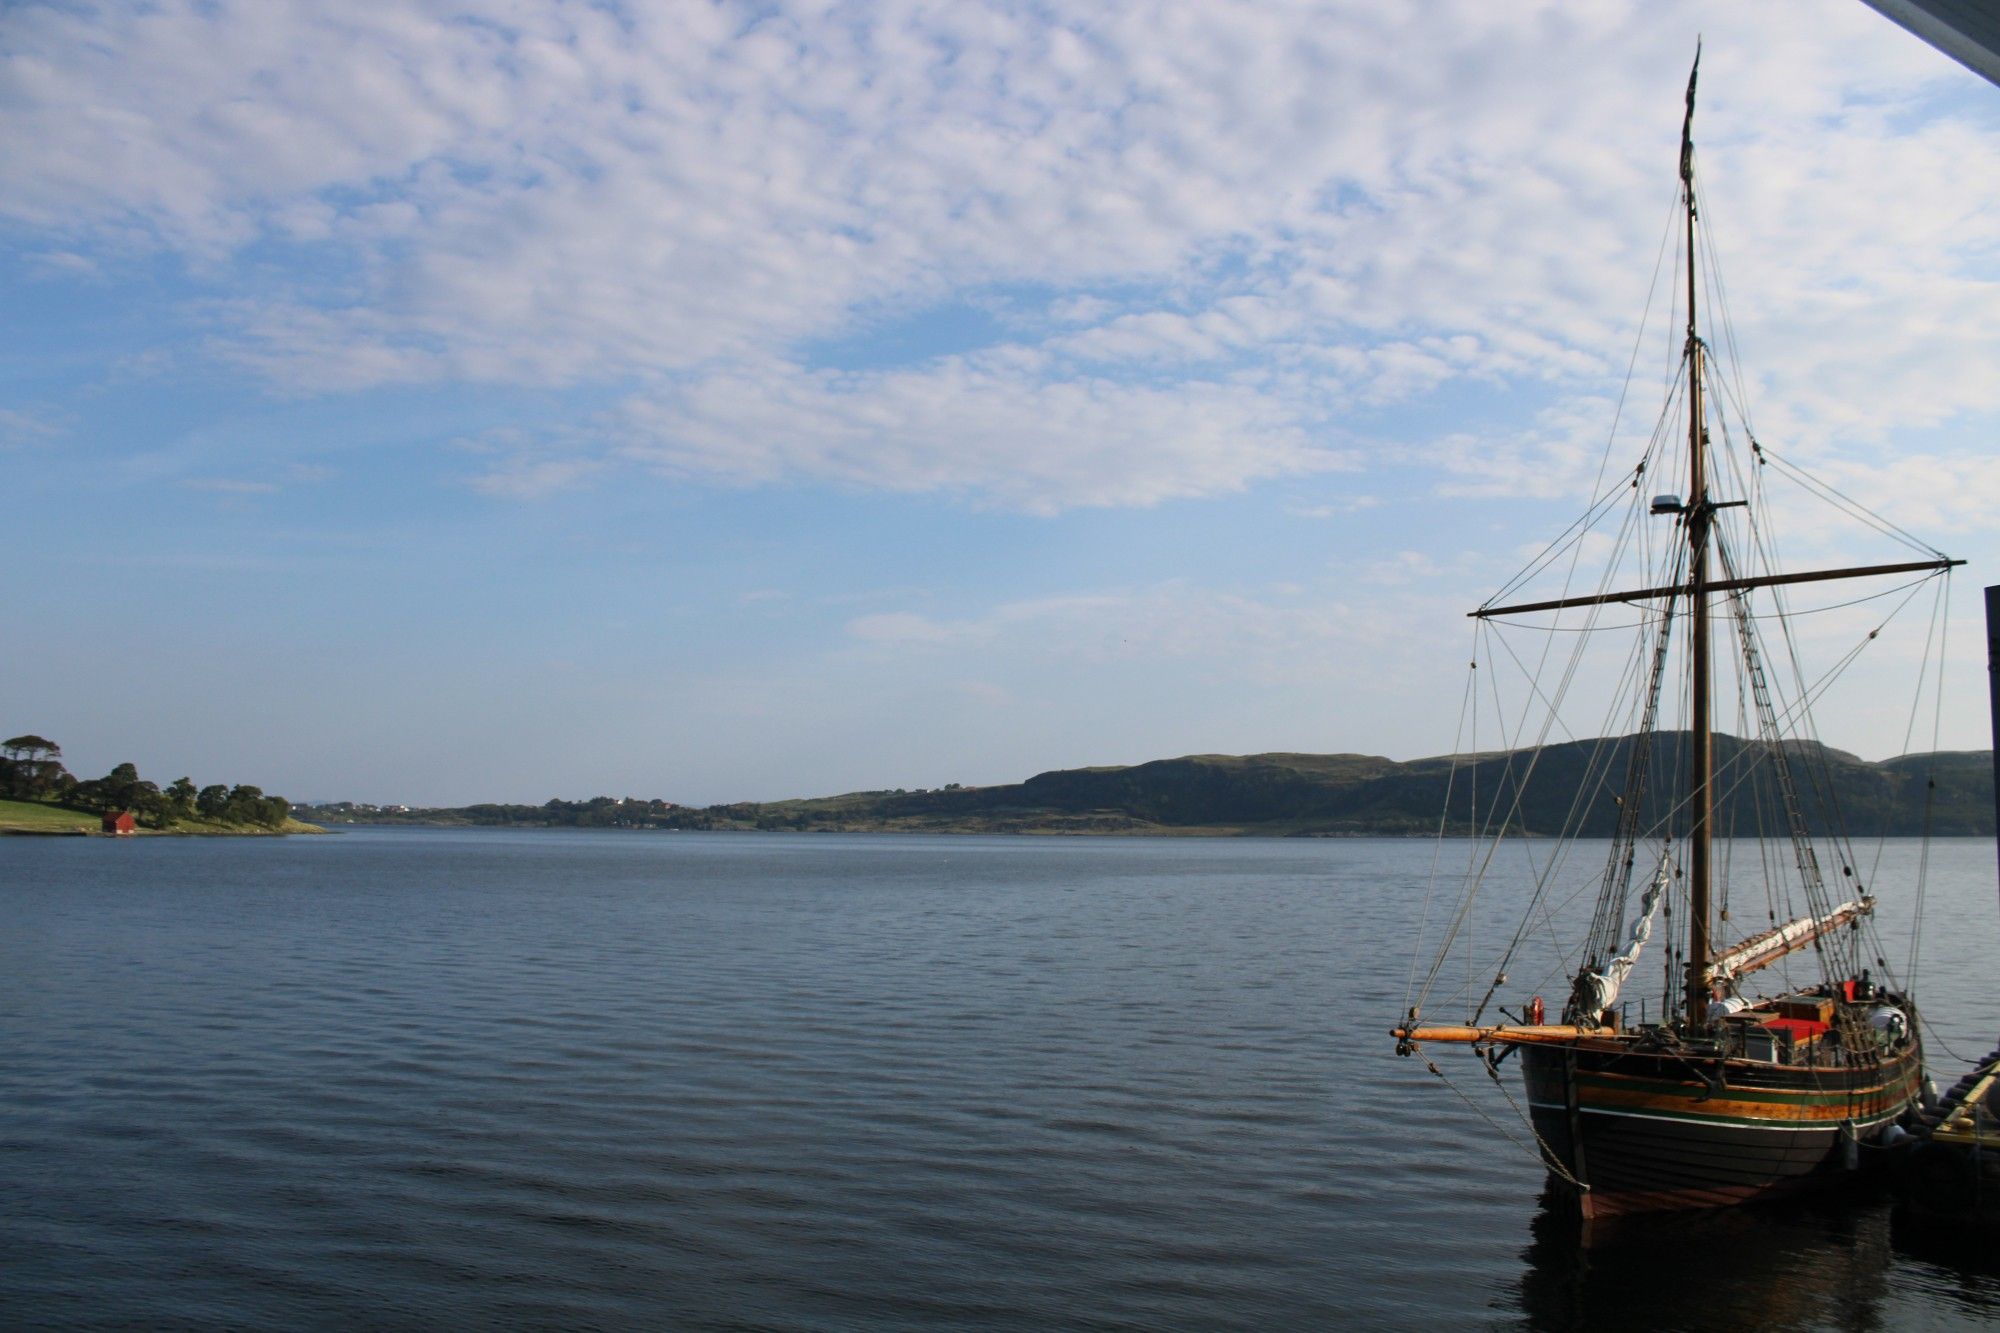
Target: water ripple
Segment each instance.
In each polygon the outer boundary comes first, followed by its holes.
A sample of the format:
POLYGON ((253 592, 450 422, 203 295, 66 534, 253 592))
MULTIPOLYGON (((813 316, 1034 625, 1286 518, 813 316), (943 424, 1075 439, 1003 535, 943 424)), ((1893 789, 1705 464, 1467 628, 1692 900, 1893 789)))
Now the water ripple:
MULTIPOLYGON (((1509 1112, 1476 1071, 1452 1073, 1479 1111, 1388 1050, 1384 1027, 1401 1004, 1410 920, 1430 850, 1422 843, 636 836, 387 830, 282 842, 0 840, 0 1187, 0 1326, 49 1326, 1021 1327, 1108 1328, 1673 1323, 1675 1307, 1636 1307, 1641 1260, 1602 1240, 1584 1257, 1560 1210, 1539 1205, 1540 1167, 1487 1123, 1509 1112)), ((1699 1322, 1835 1327, 2000 1320, 2000 1273, 1892 1234, 1885 1207, 1762 1214, 1759 1226, 1669 1221, 1632 1251, 1700 1253, 1716 1287, 1699 1322), (1786 1277, 1831 1269, 1847 1275, 1836 1293, 1786 1277)), ((1943 894, 1990 895, 1989 848, 1946 849, 1943 894)), ((1988 1048, 1969 983, 1963 999, 1931 990, 1930 1017, 1973 1048, 1988 1048)))

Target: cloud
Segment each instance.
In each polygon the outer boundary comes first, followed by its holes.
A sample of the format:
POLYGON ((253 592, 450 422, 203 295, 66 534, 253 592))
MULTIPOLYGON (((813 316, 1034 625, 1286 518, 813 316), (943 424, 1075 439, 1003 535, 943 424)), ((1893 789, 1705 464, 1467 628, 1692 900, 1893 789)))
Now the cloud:
POLYGON ((1610 400, 1573 394, 1539 413, 1526 429, 1502 434, 1456 432, 1417 446, 1412 453, 1438 469, 1440 493, 1461 496, 1519 496, 1549 498, 1594 494, 1610 479, 1637 459, 1637 449, 1607 449, 1607 433, 1616 408, 1610 400))
MULTIPOLYGON (((1932 452, 1900 451, 1892 458, 1879 462, 1848 459, 1836 460, 1814 469, 1815 480, 1865 507, 1867 511, 1909 532, 1944 541, 1949 537, 1964 538, 1989 531, 2000 499, 2000 460, 1987 456, 1966 457, 1932 452)), ((1802 511, 1808 502, 1785 496, 1787 512, 1802 511)))
POLYGON ((856 618, 848 624, 846 631, 856 639, 867 643, 902 646, 951 643, 978 636, 979 631, 963 626, 953 627, 914 613, 900 612, 875 614, 856 618))
POLYGON ((67 434, 66 430, 43 414, 8 408, 0 408, 0 447, 17 448, 44 445, 67 434))
MULTIPOLYGON (((846 629, 858 652, 905 658, 910 654, 963 655, 970 660, 1006 660, 1132 670, 1136 664, 1196 663, 1249 684, 1293 684, 1333 678, 1363 656, 1380 664, 1417 661, 1413 644, 1433 645, 1429 629, 1447 620, 1429 598, 1414 598, 1402 589, 1377 601, 1342 598, 1321 587, 1255 591, 1203 587, 1182 579, 1148 586, 1095 590, 1006 602, 975 614, 947 618, 909 611, 874 614, 850 620, 846 629)), ((1405 573, 1433 572, 1405 563, 1405 573)))
POLYGON ((593 460, 573 457, 540 457, 529 455, 518 455, 500 462, 468 480, 472 489, 484 495, 519 500, 534 499, 576 487, 601 471, 601 464, 593 460))
POLYGON ((1371 495, 1357 495, 1338 502, 1310 505, 1296 504, 1287 506, 1284 512, 1293 517, 1315 520, 1327 520, 1346 516, 1379 507, 1382 503, 1381 497, 1371 495))
MULTIPOLYGON (((270 466, 263 475, 249 476, 198 475, 181 477, 177 484, 183 489, 215 496, 220 506, 226 509, 248 509, 258 497, 276 495, 292 487, 316 485, 335 475, 333 470, 322 465, 299 462, 270 466)), ((163 465, 167 460, 157 460, 155 466, 163 465)))
POLYGON ((52 250, 26 254, 23 259, 32 271, 39 270, 45 277, 92 278, 100 276, 102 271, 98 261, 83 255, 63 250, 52 250))
POLYGON ((1352 456, 1314 442, 1302 426, 1255 389, 1225 381, 1196 382, 1167 387, 1045 375, 1036 361, 1000 356, 945 359, 918 369, 866 374, 812 373, 776 363, 755 374, 714 374, 673 392, 635 397, 624 405, 622 460, 679 475, 699 475, 747 485, 796 478, 893 491, 962 493, 994 503, 1046 514, 1074 506, 1141 505, 1241 488, 1254 479, 1353 467, 1352 456))
MULTIPOLYGON (((1460 384, 1527 386, 1562 411, 1595 402, 1624 368, 1633 308, 1669 196, 1684 60, 1706 30, 1702 140, 1746 344, 1758 354, 1758 398, 1772 427, 1841 444, 2000 406, 1988 365, 2000 346, 1989 218, 2000 205, 2000 150, 1983 127, 1936 108, 1954 70, 1862 7, 1690 5, 1150 3, 1057 16, 1002 1, 607 6, 560 0, 325 6, 297 0, 164 0, 151 6, 17 4, 2 18, 0 212, 55 266, 83 274, 166 253, 211 293, 208 354, 296 395, 473 382, 614 388, 631 398, 589 458, 561 431, 474 483, 493 494, 532 495, 579 483, 615 460, 742 485, 798 481, 948 494, 1040 512, 1211 494, 1352 460, 1342 425, 1460 384), (802 349, 853 335, 877 315, 1020 291, 1007 346, 979 359, 915 354, 842 377, 815 373, 802 349)), ((1452 484, 1504 489, 1509 472, 1473 466, 1462 448, 1452 484)), ((1555 451, 1566 476, 1575 470, 1561 438, 1521 439, 1501 449, 1555 451)))
POLYGON ((181 483, 187 489, 231 496, 261 495, 274 493, 280 489, 276 483, 266 480, 215 477, 188 478, 181 483))
POLYGON ((1434 581, 1440 572, 1439 564, 1426 553, 1405 550, 1396 552, 1385 558, 1369 561, 1353 573, 1357 581, 1378 586, 1397 587, 1434 581))

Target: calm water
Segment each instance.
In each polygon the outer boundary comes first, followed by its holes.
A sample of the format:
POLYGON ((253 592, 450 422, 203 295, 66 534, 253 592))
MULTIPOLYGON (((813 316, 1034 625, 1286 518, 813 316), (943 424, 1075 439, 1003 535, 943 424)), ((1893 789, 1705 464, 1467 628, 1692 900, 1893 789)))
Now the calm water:
MULTIPOLYGON (((1437 1053, 1451 1087, 1390 1050, 1431 850, 1427 842, 900 838, 361 830, 335 837, 270 840, 0 840, 0 1325, 908 1327, 1598 1326, 1864 1328, 2000 1326, 2000 1262, 1911 1230, 1877 1199, 1642 1220, 1588 1237, 1542 1199, 1541 1167, 1485 1120, 1517 1132, 1504 1098, 1461 1053, 1437 1053)), ((1938 1039, 1976 1056, 2000 1034, 1991 963, 2000 931, 1990 844, 1934 848, 1923 992, 1938 1039)), ((1886 891, 1914 851, 1891 846, 1880 882, 1886 891)), ((1933 1048, 1942 1082, 1959 1070, 1933 1048)))

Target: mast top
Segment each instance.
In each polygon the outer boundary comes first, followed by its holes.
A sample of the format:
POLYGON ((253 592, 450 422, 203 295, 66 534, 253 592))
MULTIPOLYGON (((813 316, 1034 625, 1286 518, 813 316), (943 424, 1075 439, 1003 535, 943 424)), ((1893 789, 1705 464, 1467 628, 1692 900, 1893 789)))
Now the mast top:
POLYGON ((1692 122, 1694 113, 1701 44, 1698 37, 1697 48, 1686 91, 1686 109, 1684 118, 1681 160, 1681 178, 1692 194, 1692 122))

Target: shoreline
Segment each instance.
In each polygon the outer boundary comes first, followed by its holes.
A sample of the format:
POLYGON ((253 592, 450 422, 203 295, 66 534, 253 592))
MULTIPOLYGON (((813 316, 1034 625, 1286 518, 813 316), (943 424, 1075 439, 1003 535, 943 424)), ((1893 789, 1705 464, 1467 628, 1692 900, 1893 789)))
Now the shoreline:
POLYGON ((7 801, 0 804, 0 837, 86 837, 109 838, 144 837, 264 837, 326 834, 330 829, 291 817, 278 827, 241 824, 225 824, 201 820, 187 821, 165 829, 138 828, 129 833, 108 833, 100 828, 101 816, 92 812, 34 802, 7 801))

